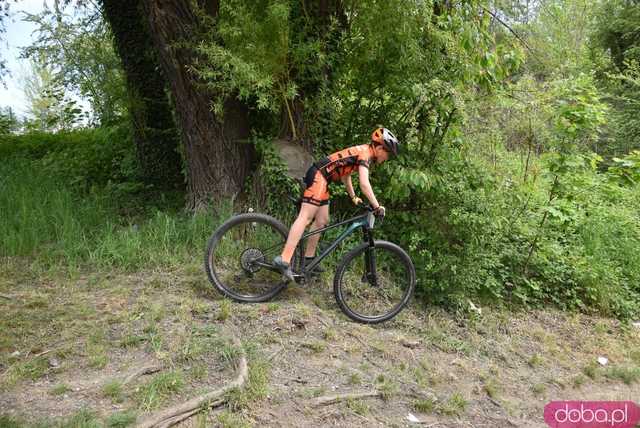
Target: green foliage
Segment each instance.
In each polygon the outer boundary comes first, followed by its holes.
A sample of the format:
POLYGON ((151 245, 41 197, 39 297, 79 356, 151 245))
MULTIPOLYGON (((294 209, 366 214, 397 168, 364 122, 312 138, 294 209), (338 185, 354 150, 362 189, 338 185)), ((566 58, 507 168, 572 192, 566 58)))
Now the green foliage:
POLYGON ((531 14, 529 22, 517 27, 520 34, 524 34, 527 45, 531 50, 527 56, 526 67, 537 76, 547 79, 556 77, 567 78, 576 75, 590 66, 589 51, 589 30, 595 21, 596 9, 592 0, 541 0, 536 2, 529 2, 537 9, 531 14))
POLYGON ((259 109, 265 109, 278 112, 282 101, 291 100, 296 93, 295 85, 290 81, 287 59, 289 44, 289 21, 290 7, 287 1, 251 1, 235 0, 221 3, 216 29, 216 37, 210 42, 201 42, 196 50, 208 60, 197 68, 200 76, 206 80, 217 96, 214 106, 215 113, 222 114, 224 98, 236 93, 241 100, 254 102, 259 109))
MULTIPOLYGON (((35 25, 34 40, 31 45, 23 48, 22 55, 27 58, 35 58, 52 72, 52 77, 67 92, 73 92, 88 100, 93 114, 88 114, 89 121, 94 124, 107 125, 115 124, 123 116, 126 99, 124 79, 119 60, 113 49, 112 36, 101 12, 91 3, 82 2, 77 5, 65 5, 56 3, 54 10, 45 7, 40 14, 25 14, 24 20, 35 25)), ((77 110, 81 110, 76 106, 72 106, 77 110)))
POLYGON ((640 147, 640 119, 637 114, 640 96, 640 37, 637 30, 640 25, 640 10, 636 2, 623 0, 603 0, 597 8, 596 23, 592 34, 591 55, 601 88, 608 93, 612 110, 611 126, 603 153, 612 156, 620 156, 640 147))
POLYGON ((22 135, 9 136, 0 142, 0 154, 3 158, 28 159, 35 161, 35 165, 52 179, 59 179, 79 191, 90 192, 92 188, 108 186, 115 192, 114 196, 122 196, 129 192, 142 189, 138 183, 134 149, 128 128, 123 127, 92 129, 56 133, 34 132, 22 135))
MULTIPOLYGON (((186 213, 175 213, 172 208, 179 204, 169 195, 144 194, 145 187, 137 181, 134 165, 134 152, 125 128, 104 129, 84 130, 57 134, 33 133, 20 136, 9 136, 0 143, 0 156, 4 161, 0 166, 0 173, 5 191, 0 194, 0 214, 4 220, 0 224, 0 256, 30 256, 45 266, 60 265, 74 267, 88 263, 96 265, 133 269, 151 264, 183 263, 187 254, 200 256, 201 249, 218 218, 214 219, 205 213, 193 216, 186 213)), ((221 218, 227 213, 226 209, 219 209, 221 218)))
POLYGON ((12 108, 9 107, 5 108, 0 108, 0 136, 4 135, 11 134, 17 131, 19 127, 19 123, 17 118, 12 108))
POLYGON ((557 80, 553 82, 552 96, 555 102, 554 115, 556 117, 555 128, 558 138, 562 144, 589 143, 596 139, 598 130, 605 122, 606 105, 600 99, 600 95, 590 76, 580 73, 568 79, 557 80))
POLYGON ((297 199, 301 193, 300 185, 288 175, 288 168, 269 139, 254 135, 252 140, 259 158, 259 170, 247 184, 246 188, 252 199, 250 203, 252 207, 257 207, 281 218, 289 218, 293 215, 294 205, 289 199, 289 195, 297 199))
POLYGON ((634 150, 626 156, 622 158, 613 158, 613 164, 608 169, 610 176, 621 184, 632 185, 640 183, 640 150, 634 150))
POLYGON ((64 88, 56 77, 52 67, 44 62, 42 58, 29 61, 30 69, 23 77, 23 90, 28 103, 28 118, 24 124, 26 131, 52 131, 69 130, 80 123, 82 111, 77 107, 77 103, 66 94, 64 88))
POLYGON ((141 387, 137 393, 137 398, 141 409, 148 411, 158 407, 165 399, 178 392, 183 388, 185 382, 183 372, 174 370, 157 375, 149 382, 141 387))

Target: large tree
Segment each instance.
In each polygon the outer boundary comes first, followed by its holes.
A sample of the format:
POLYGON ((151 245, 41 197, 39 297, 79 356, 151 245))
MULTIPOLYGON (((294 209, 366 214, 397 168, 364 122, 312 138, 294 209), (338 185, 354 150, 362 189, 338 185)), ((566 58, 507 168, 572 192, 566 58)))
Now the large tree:
POLYGON ((166 81, 160 68, 141 6, 138 1, 128 0, 103 0, 103 8, 113 32, 117 51, 125 72, 129 102, 129 108, 137 150, 137 156, 144 180, 160 187, 173 187, 182 185, 181 162, 180 155, 178 151, 179 135, 175 125, 169 100, 165 91, 166 81))
MULTIPOLYGON (((187 167, 188 207, 196 209, 212 199, 221 200, 237 196, 242 190, 252 162, 252 145, 242 143, 249 137, 248 108, 232 96, 222 99, 222 109, 215 114, 212 109, 212 100, 215 94, 203 87, 196 76, 190 70, 200 59, 192 47, 200 33, 202 23, 197 11, 193 9, 191 2, 178 2, 166 0, 141 0, 155 50, 158 55, 162 71, 168 81, 182 138, 187 167)), ((215 18, 218 12, 218 1, 208 1, 201 4, 210 18, 215 18)))

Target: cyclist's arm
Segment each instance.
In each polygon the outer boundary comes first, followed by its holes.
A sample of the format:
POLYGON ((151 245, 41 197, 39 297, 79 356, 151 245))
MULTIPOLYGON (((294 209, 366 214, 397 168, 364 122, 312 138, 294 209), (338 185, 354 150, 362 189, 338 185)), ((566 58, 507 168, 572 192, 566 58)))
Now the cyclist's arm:
POLYGON ((349 175, 342 177, 341 180, 346 187, 347 192, 350 199, 353 199, 355 195, 355 191, 354 191, 352 182, 351 175, 349 175))
POLYGON ((362 165, 358 167, 359 180, 360 188, 362 192, 366 197, 370 203, 373 208, 377 208, 380 205, 377 200, 375 196, 369 181, 369 171, 368 167, 362 165))

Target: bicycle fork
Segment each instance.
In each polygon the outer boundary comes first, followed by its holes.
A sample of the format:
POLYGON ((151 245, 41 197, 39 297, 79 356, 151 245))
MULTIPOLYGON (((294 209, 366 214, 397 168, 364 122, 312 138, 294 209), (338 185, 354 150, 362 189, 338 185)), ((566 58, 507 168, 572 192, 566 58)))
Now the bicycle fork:
POLYGON ((378 287, 378 282, 376 266, 375 246, 373 236, 373 234, 370 229, 364 227, 363 230, 364 235, 364 240, 368 241, 369 245, 365 252, 365 260, 364 273, 361 281, 364 283, 367 282, 374 287, 378 287))

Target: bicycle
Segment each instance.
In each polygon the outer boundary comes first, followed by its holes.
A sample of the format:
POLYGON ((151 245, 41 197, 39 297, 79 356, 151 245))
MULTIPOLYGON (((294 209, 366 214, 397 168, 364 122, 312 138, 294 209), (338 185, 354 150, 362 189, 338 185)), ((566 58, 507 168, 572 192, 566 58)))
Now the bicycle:
MULTIPOLYGON (((335 272, 333 287, 336 301, 343 312, 354 321, 370 324, 384 322, 396 316, 407 304, 415 289, 416 275, 412 260, 405 250, 391 242, 373 239, 373 231, 376 217, 371 206, 364 206, 366 212, 349 219, 304 234, 297 247, 291 263, 296 283, 305 283, 311 279, 314 269, 342 242, 360 228, 363 233, 363 242, 352 249, 342 258, 335 272), (304 256, 304 242, 310 236, 347 225, 344 231, 307 265, 304 256)), ((263 302, 271 299, 283 290, 287 285, 278 269, 270 261, 282 250, 289 230, 276 218, 260 213, 243 213, 232 217, 220 226, 209 239, 205 256, 205 269, 211 283, 224 295, 239 302, 263 302)))

